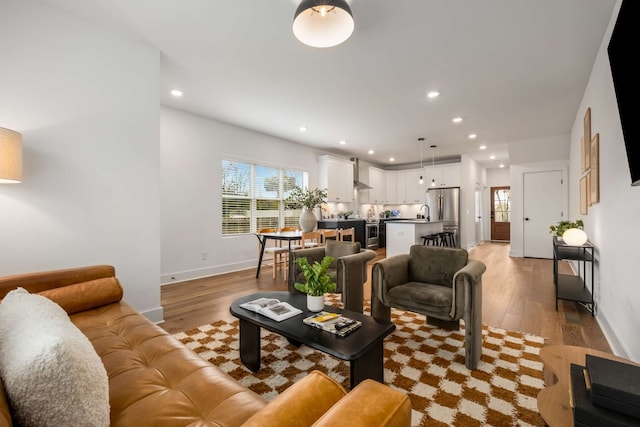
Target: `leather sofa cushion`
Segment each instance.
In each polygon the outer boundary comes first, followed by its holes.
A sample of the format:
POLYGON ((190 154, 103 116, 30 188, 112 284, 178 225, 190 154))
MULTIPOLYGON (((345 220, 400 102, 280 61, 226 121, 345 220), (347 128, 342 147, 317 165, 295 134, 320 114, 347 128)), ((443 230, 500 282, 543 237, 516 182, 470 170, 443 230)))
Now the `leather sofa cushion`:
POLYGON ((63 287, 46 290, 38 293, 48 298, 60 305, 68 314, 72 314, 108 304, 117 302, 121 300, 123 295, 123 290, 117 278, 113 277, 109 277, 79 283, 63 287))
POLYGON ((453 283, 453 277, 457 271, 461 269, 467 264, 468 258, 468 253, 465 249, 435 247, 416 245, 410 247, 409 272, 409 280, 415 282, 422 282, 451 288, 453 283))
POLYGON ((291 385, 266 406, 250 418, 242 427, 294 427, 302 425, 311 425, 330 409, 336 403, 347 394, 344 388, 329 376, 319 371, 314 371, 305 377, 303 382, 298 382, 291 385), (313 388, 313 394, 307 391, 313 388), (288 414, 283 418, 282 414, 288 414))
POLYGON ((203 426, 239 426, 267 403, 261 397, 238 383, 218 368, 205 361, 161 328, 150 322, 123 301, 71 315, 71 320, 88 337, 102 360, 108 376, 112 426, 132 426, 141 427, 198 425, 203 426))

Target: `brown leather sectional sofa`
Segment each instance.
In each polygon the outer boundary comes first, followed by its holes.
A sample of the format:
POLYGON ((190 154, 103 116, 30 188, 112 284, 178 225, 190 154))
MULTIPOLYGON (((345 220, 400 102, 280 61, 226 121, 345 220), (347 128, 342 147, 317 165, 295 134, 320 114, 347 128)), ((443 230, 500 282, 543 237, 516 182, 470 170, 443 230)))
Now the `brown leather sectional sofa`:
MULTIPOLYGON (((110 422, 114 426, 279 426, 410 426, 411 406, 407 396, 387 386, 371 380, 364 381, 348 393, 332 379, 316 370, 269 402, 242 386, 215 366, 202 359, 161 328, 149 321, 122 300, 123 292, 112 266, 92 266, 78 268, 0 277, 0 298, 18 287, 47 297, 60 305, 70 316, 71 321, 87 336, 105 366, 109 383, 110 422)), ((12 425, 11 406, 4 389, 0 384, 0 427, 12 425)))

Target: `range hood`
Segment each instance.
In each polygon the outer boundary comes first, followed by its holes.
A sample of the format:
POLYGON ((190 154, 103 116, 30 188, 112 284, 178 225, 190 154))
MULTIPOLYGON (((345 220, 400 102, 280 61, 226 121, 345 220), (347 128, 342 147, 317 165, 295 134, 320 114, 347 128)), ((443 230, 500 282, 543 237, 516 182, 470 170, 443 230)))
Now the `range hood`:
POLYGON ((364 183, 359 180, 359 159, 356 157, 352 157, 350 160, 355 163, 354 164, 354 171, 353 175, 354 179, 354 187, 356 190, 371 189, 372 189, 372 187, 364 183))

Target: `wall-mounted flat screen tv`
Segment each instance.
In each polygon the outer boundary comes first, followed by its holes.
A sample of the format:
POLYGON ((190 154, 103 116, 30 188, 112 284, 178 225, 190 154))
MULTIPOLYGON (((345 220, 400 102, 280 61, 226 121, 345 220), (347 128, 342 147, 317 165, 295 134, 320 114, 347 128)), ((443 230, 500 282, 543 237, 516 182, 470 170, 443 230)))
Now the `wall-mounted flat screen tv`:
POLYGON ((631 178, 631 185, 640 186, 640 107, 640 76, 635 65, 637 61, 638 43, 640 39, 640 0, 623 0, 608 47, 608 54, 626 150, 631 178))

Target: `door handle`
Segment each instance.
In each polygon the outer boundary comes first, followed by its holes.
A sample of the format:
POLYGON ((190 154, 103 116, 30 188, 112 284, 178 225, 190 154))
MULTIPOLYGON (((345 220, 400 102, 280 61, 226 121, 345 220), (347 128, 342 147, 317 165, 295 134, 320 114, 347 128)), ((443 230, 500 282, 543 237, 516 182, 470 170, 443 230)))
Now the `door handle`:
POLYGON ((526 220, 524 221, 529 221, 529 218, 527 217, 523 218, 526 220))

